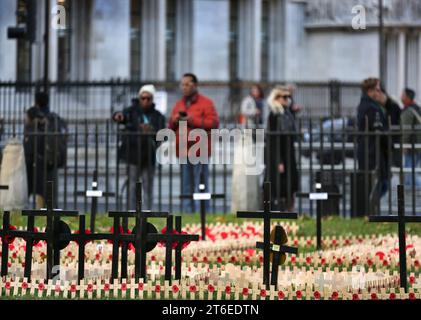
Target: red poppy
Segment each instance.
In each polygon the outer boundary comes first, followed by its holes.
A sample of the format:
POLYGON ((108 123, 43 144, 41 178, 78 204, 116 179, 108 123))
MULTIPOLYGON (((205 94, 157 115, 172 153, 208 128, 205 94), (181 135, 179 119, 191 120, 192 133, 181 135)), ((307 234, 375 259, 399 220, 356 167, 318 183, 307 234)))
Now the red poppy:
POLYGON ((156 261, 156 256, 154 255, 151 256, 151 261, 156 261))
POLYGON ((189 287, 189 291, 195 293, 197 290, 196 286, 194 285, 190 285, 189 287))
POLYGON ((205 263, 208 263, 208 259, 206 255, 203 259, 204 264, 205 263))
POLYGON ((45 288, 45 287, 44 283, 39 283, 38 285, 38 289, 39 291, 43 291, 45 288))
POLYGON ((396 294, 394 293, 390 293, 389 298, 391 300, 395 300, 396 298, 396 294))
MULTIPOLYGON (((4 240, 8 245, 9 243, 9 245, 13 243, 15 239, 15 237, 8 235, 7 234, 4 238, 4 240)), ((15 231, 17 228, 15 226, 11 225, 9 225, 9 231, 15 231)), ((0 229, 0 231, 3 231, 3 229, 0 229)))
POLYGON ((337 258, 336 262, 338 266, 339 265, 342 265, 342 259, 341 258, 337 258))
POLYGON ((352 300, 359 300, 359 298, 358 294, 355 294, 355 292, 352 296, 352 300))
POLYGON ((379 251, 374 255, 378 256, 380 260, 384 260, 383 259, 385 255, 386 254, 380 251, 379 251))
POLYGON ((332 240, 332 245, 335 246, 337 245, 337 240, 335 239, 332 240))
POLYGON ((297 292, 296 290, 296 297, 299 299, 303 298, 302 297, 302 293, 299 289, 297 292))
POLYGON ((421 266, 420 265, 420 264, 419 260, 415 260, 414 262, 414 266, 417 267, 421 266))
POLYGON ((217 261, 218 263, 222 263, 222 258, 221 257, 217 257, 217 261))
POLYGON ((104 283, 104 291, 109 291, 110 289, 110 284, 106 283, 105 285, 104 283))
POLYGON ((285 293, 284 295, 283 291, 279 291, 278 293, 278 297, 281 301, 282 300, 285 298, 285 293))
POLYGON ((350 244, 350 240, 348 239, 345 240, 345 245, 349 245, 350 244))
POLYGON ((249 294, 249 289, 247 288, 243 288, 242 293, 244 296, 248 296, 249 294))
POLYGON ((261 289, 260 292, 260 296, 262 297, 266 297, 267 295, 267 293, 265 289, 261 289))
POLYGON ((251 260, 249 256, 246 256, 245 258, 245 262, 250 262, 251 260))
POLYGON ((409 292, 409 299, 411 300, 415 300, 416 296, 415 298, 415 293, 411 292, 410 294, 409 292))
POLYGON ((259 262, 262 263, 263 263, 263 256, 259 256, 259 262))
POLYGON ((75 284, 73 284, 70 286, 70 290, 72 293, 76 292, 77 288, 75 284))
POLYGON ((388 266, 388 264, 387 260, 383 260, 383 266, 388 266))
POLYGON ((236 257, 234 256, 233 255, 230 259, 231 262, 235 263, 236 261, 236 257))
POLYGON ((11 288, 11 283, 10 282, 6 282, 5 285, 5 289, 7 290, 11 288))
POLYGON ((291 258, 291 263, 295 264, 296 262, 296 258, 297 257, 293 256, 291 258))
POLYGON ((228 233, 226 232, 221 232, 221 237, 222 239, 226 239, 228 237, 228 233))
POLYGON ((355 259, 356 258, 352 259, 352 265, 356 265, 357 264, 357 260, 355 259))
POLYGON ((373 261, 370 259, 368 259, 367 262, 368 266, 372 266, 373 265, 373 261))
POLYGON ((298 246, 299 242, 296 238, 293 243, 294 243, 294 246, 298 246))
POLYGON ((339 296, 338 292, 334 291, 332 294, 332 298, 333 300, 337 300, 339 296))
POLYGON ((199 262, 198 261, 198 258, 195 256, 192 257, 192 262, 195 263, 199 262))
POLYGON ((27 282, 23 282, 21 286, 22 289, 25 290, 28 288, 28 283, 27 282))
POLYGON ((321 264, 324 265, 326 264, 326 259, 324 258, 321 259, 321 264))
POLYGON ((314 297, 317 301, 318 300, 321 298, 321 294, 317 291, 315 291, 314 293, 314 297))
POLYGON ((414 276, 410 276, 409 279, 410 284, 414 284, 415 282, 415 277, 414 276))
POLYGON ((211 284, 209 284, 208 287, 208 292, 213 293, 215 291, 215 287, 211 284))
POLYGON ((371 299, 374 300, 378 300, 378 297, 376 293, 372 293, 371 295, 371 299))
MULTIPOLYGON (((123 228, 121 224, 119 227, 119 234, 124 234, 123 228)), ((114 234, 114 227, 111 227, 109 232, 112 234, 114 234)), ((108 243, 111 244, 113 243, 113 240, 108 240, 108 243)), ((119 247, 123 246, 122 245, 122 241, 119 241, 119 247)))
POLYGON ((127 289, 127 284, 126 283, 122 283, 121 285, 121 289, 122 291, 126 291, 127 289))
POLYGON ((231 287, 230 286, 226 286, 225 291, 226 294, 231 294, 231 287))
POLYGON ((138 283, 138 290, 143 291, 144 289, 144 283, 138 283))
POLYGON ((306 257, 306 262, 307 264, 311 264, 311 257, 306 257))
POLYGON ((13 252, 12 257, 14 259, 18 258, 17 257, 17 253, 15 252, 13 252))
POLYGON ((172 288, 172 292, 175 294, 179 292, 179 287, 177 285, 173 285, 172 288))
POLYGON ((159 285, 155 285, 155 291, 156 293, 160 293, 161 291, 161 286, 159 285))
MULTIPOLYGON (((85 229, 85 234, 91 234, 91 230, 89 229, 85 229)), ((73 233, 75 234, 80 234, 80 230, 78 230, 73 233)), ((85 245, 89 243, 90 242, 89 240, 85 240, 85 245)), ((76 242, 79 246, 79 241, 77 241, 76 242)), ((111 242, 112 244, 112 241, 111 242)))
POLYGON ((311 246, 312 244, 312 240, 308 239, 310 240, 307 240, 306 244, 307 242, 307 246, 311 246))
POLYGON ((68 251, 67 253, 67 257, 72 257, 73 255, 71 251, 68 251))

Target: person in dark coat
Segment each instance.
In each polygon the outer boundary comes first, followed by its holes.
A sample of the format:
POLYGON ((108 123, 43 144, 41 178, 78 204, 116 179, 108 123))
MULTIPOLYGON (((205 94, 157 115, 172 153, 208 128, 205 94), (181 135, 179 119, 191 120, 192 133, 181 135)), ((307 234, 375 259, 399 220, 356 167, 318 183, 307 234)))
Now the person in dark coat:
POLYGON ((266 159, 267 168, 266 169, 266 180, 271 181, 272 201, 272 208, 276 210, 286 210, 290 212, 294 211, 295 194, 298 190, 299 184, 298 177, 298 173, 295 155, 294 144, 296 129, 293 115, 288 107, 290 96, 290 91, 285 87, 276 87, 271 93, 268 99, 268 104, 270 111, 268 118, 267 128, 266 159))
MULTIPOLYGON (((398 103, 389 96, 383 86, 380 87, 382 91, 380 97, 380 102, 386 111, 387 117, 387 124, 396 127, 400 125, 401 109, 398 103)), ((400 139, 399 135, 393 135, 390 139, 392 154, 391 165, 398 167, 400 167, 402 163, 402 158, 399 150, 395 149, 393 146, 400 143, 400 139)))
POLYGON ((146 208, 152 210, 153 200, 153 183, 155 171, 156 155, 156 150, 157 146, 155 137, 155 133, 164 128, 166 122, 165 118, 155 107, 154 101, 155 89, 153 85, 144 85, 139 92, 139 102, 135 99, 133 105, 120 112, 114 113, 113 120, 118 123, 124 125, 124 129, 121 136, 121 144, 118 151, 119 158, 128 165, 128 196, 130 209, 135 209, 136 205, 136 184, 141 176, 142 178, 146 208))
MULTIPOLYGON (((48 131, 49 123, 55 119, 56 114, 50 111, 49 100, 48 94, 44 92, 37 92, 35 95, 35 105, 26 110, 24 130, 24 147, 28 186, 28 196, 32 193, 35 197, 35 205, 37 209, 45 207, 46 185, 46 181, 56 181, 57 171, 55 167, 47 162, 49 158, 46 151, 47 141, 47 137, 41 133, 48 131)), ((54 185, 54 193, 56 197, 56 185, 54 185)))
MULTIPOLYGON (((386 136, 364 135, 358 135, 358 164, 359 170, 366 171, 371 171, 376 170, 376 174, 377 182, 375 190, 376 194, 372 198, 375 203, 378 199, 386 194, 388 187, 388 179, 390 170, 389 165, 387 142, 386 136)), ((387 113, 380 103, 382 93, 379 79, 373 78, 369 78, 363 81, 362 88, 362 97, 357 112, 357 118, 358 130, 360 133, 367 132, 374 132, 378 131, 383 132, 388 130, 387 113)))

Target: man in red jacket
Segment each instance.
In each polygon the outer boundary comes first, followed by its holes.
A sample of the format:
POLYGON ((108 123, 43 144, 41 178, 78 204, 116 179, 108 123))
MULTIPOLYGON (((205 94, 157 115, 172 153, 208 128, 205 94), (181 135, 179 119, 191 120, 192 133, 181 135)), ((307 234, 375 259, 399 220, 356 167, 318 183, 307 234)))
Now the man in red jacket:
MULTIPOLYGON (((193 73, 185 73, 182 78, 180 87, 183 95, 182 99, 177 102, 173 108, 169 122, 169 128, 176 132, 176 153, 180 160, 182 187, 181 191, 183 195, 189 195, 199 191, 200 177, 203 173, 206 193, 208 190, 208 177, 209 173, 208 166, 208 159, 211 154, 210 130, 219 128, 219 118, 216 110, 213 101, 207 97, 198 93, 198 79, 193 73), (197 136, 195 140, 189 141, 189 133, 194 129, 201 129, 205 130, 207 137, 197 136), (198 148, 193 146, 199 145, 202 147, 198 148), (201 148, 206 145, 206 148, 201 148)), ((182 211, 191 212, 196 212, 196 205, 195 201, 182 199, 182 211), (189 204, 186 208, 187 202, 189 204)), ((208 201, 205 207, 209 207, 208 201)))

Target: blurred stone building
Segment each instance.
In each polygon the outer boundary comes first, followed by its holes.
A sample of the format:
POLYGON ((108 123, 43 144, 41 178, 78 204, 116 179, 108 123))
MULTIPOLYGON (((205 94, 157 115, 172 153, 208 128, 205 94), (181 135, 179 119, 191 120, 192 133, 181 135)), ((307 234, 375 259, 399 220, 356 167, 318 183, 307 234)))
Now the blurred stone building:
MULTIPOLYGON (((359 82, 363 77, 379 75, 378 0, 134 0, 50 0, 52 9, 57 3, 66 7, 66 29, 50 30, 50 79, 54 81, 91 81, 116 79, 142 81, 175 81, 186 71, 196 72, 200 80, 229 82, 233 80, 250 81, 328 81, 332 79, 349 82, 359 82), (367 29, 353 30, 352 25, 353 7, 361 4, 366 10, 367 29)), ((421 0, 384 0, 387 63, 386 82, 389 90, 395 97, 406 84, 421 92, 421 0)), ((24 4, 26 0, 0 0, 0 81, 33 81, 43 77, 43 63, 44 1, 37 1, 37 38, 32 46, 24 42, 7 39, 7 27, 17 25, 16 9, 24 4)))

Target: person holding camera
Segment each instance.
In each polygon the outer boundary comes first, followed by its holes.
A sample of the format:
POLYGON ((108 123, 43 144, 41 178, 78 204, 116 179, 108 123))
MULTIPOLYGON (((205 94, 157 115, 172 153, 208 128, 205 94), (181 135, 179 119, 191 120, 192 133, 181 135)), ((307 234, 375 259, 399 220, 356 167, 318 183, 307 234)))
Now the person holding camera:
POLYGON ((153 203, 153 182, 155 173, 156 153, 157 144, 155 138, 155 133, 165 127, 165 117, 155 107, 154 101, 155 89, 154 85, 144 85, 139 92, 139 100, 133 99, 132 106, 113 114, 113 120, 118 123, 124 125, 124 129, 121 135, 121 145, 119 146, 118 153, 119 159, 128 164, 128 199, 130 209, 136 209, 136 184, 140 177, 142 177, 144 200, 147 209, 152 209, 153 203))
MULTIPOLYGON (((201 175, 203 176, 205 187, 205 192, 208 192, 208 179, 209 173, 207 161, 211 154, 211 143, 210 130, 219 128, 219 117, 212 100, 198 92, 198 80, 195 74, 187 73, 182 77, 180 86, 183 96, 174 106, 169 121, 169 128, 175 131, 176 135, 176 154, 180 161, 182 187, 181 191, 183 195, 190 195, 199 191, 199 187, 201 175), (197 135, 195 141, 190 141, 189 134, 193 129, 204 129, 208 135, 206 140, 197 135), (207 150, 207 155, 201 154, 201 150, 207 150), (198 143, 201 148, 191 148, 198 143)), ((198 207, 195 201, 183 199, 181 210, 190 213, 196 212, 198 207)), ((207 210, 209 207, 209 203, 207 200, 206 204, 207 210)))

